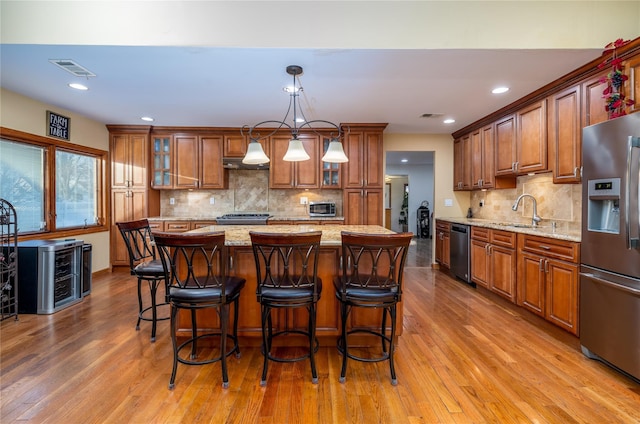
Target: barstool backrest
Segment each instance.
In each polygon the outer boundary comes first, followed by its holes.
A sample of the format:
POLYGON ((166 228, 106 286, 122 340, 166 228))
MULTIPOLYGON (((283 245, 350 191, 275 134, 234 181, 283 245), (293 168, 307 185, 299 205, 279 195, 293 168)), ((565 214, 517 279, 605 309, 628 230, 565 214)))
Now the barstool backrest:
POLYGON ((225 245, 225 235, 224 231, 187 234, 183 233, 167 233, 159 232, 154 234, 154 240, 168 280, 169 287, 201 289, 206 288, 220 288, 224 299, 225 285, 228 269, 228 249, 225 245))
POLYGON ((124 240, 129 256, 131 270, 133 270, 138 263, 145 261, 157 259, 155 250, 152 244, 153 236, 147 219, 125 222, 117 222, 116 224, 124 240))
POLYGON ((250 234, 257 271, 258 293, 263 287, 276 288, 293 288, 314 287, 314 297, 318 295, 316 289, 319 249, 322 231, 318 231, 299 233, 268 233, 251 231, 250 234))
POLYGON ((401 293, 404 266, 407 253, 413 234, 409 233, 385 234, 367 234, 342 231, 341 235, 342 245, 342 273, 341 280, 343 287, 347 285, 352 287, 396 289, 399 297, 401 293))

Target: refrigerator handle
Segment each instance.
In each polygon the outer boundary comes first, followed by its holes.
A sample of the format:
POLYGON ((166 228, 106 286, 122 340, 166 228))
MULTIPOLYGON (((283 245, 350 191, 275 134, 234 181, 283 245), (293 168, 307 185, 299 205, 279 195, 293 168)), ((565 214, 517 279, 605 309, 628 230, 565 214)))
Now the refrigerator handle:
MULTIPOLYGON (((626 242, 628 250, 640 248, 640 199, 637 199, 638 206, 638 210, 635 210, 638 227, 638 233, 636 238, 631 238, 630 225, 631 182, 632 150, 634 148, 640 148, 640 137, 628 136, 627 157, 627 163, 625 191, 626 191, 625 214, 625 222, 626 242)), ((639 192, 638 195, 640 195, 640 175, 636 181, 636 186, 639 192)))

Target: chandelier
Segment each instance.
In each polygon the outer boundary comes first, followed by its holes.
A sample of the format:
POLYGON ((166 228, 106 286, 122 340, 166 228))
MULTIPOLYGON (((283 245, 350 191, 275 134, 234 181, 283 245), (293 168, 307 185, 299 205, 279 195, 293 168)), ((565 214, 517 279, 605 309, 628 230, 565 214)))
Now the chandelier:
POLYGON ((266 139, 283 128, 287 128, 291 133, 288 149, 283 158, 284 161, 303 161, 311 159, 298 136, 300 130, 307 128, 319 135, 313 126, 318 125, 322 127, 330 126, 336 130, 330 134, 331 140, 322 161, 333 163, 343 163, 348 161, 341 142, 342 132, 339 126, 329 121, 323 120, 317 120, 307 121, 299 103, 299 93, 304 89, 296 82, 296 77, 303 73, 303 67, 295 65, 291 65, 286 68, 287 73, 293 77, 293 86, 290 90, 290 101, 285 117, 281 120, 265 120, 251 127, 244 125, 241 130, 242 135, 248 135, 250 140, 246 155, 241 161, 246 164, 263 164, 270 161, 258 140, 266 139), (268 134, 261 136, 260 131, 261 127, 265 128, 270 126, 268 134), (291 111, 293 113, 292 124, 286 123, 291 111))

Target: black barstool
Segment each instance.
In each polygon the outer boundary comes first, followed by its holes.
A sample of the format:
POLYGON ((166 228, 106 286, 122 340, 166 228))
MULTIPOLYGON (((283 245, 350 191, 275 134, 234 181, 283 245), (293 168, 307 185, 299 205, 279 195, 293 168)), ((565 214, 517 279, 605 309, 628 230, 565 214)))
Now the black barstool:
POLYGON ((397 304, 401 301, 403 272, 406 256, 413 234, 409 233, 391 234, 366 234, 346 232, 342 231, 341 235, 342 243, 342 274, 334 279, 335 292, 341 306, 341 335, 338 341, 338 350, 343 356, 340 383, 346 380, 347 358, 365 362, 377 362, 388 360, 391 373, 391 381, 393 385, 397 384, 394 362, 394 354, 396 331, 396 316, 397 304), (353 307, 382 309, 382 321, 380 329, 355 328, 347 331, 347 322, 353 307), (366 357, 356 355, 349 351, 348 336, 357 333, 373 335, 381 339, 381 352, 366 357), (389 315, 391 327, 389 335, 387 333, 387 315, 389 315))
POLYGON ((322 231, 283 234, 279 233, 260 233, 251 231, 250 235, 255 259, 257 276, 257 299, 261 306, 262 338, 262 351, 264 358, 261 386, 265 386, 269 360, 280 362, 294 362, 309 358, 311 366, 312 382, 318 384, 318 378, 315 361, 315 354, 319 345, 316 336, 316 311, 322 288, 322 282, 317 276, 319 248, 322 231), (273 339, 278 336, 292 333, 305 335, 308 340, 308 352, 301 356, 291 358, 275 356, 272 352, 273 339), (272 309, 282 308, 306 308, 308 312, 307 328, 288 328, 285 322, 283 328, 279 328, 274 331, 271 313, 272 309))
POLYGON ((158 318, 157 307, 169 304, 165 302, 157 304, 156 297, 158 286, 165 281, 165 275, 161 260, 156 255, 156 251, 153 245, 153 236, 147 219, 143 219, 133 221, 116 223, 125 243, 129 255, 130 269, 131 275, 137 276, 137 291, 139 308, 138 319, 136 325, 136 330, 140 330, 140 321, 152 321, 151 342, 155 341, 157 321, 170 319, 168 315, 158 318), (142 296, 142 282, 147 281, 150 292, 150 306, 145 307, 142 296), (148 311, 151 311, 151 317, 148 316, 148 311))
POLYGON ((239 298, 246 279, 228 275, 229 256, 228 249, 225 245, 225 233, 221 231, 208 233, 155 233, 155 240, 165 272, 168 283, 168 296, 171 309, 171 334, 174 356, 172 373, 170 379, 169 388, 174 389, 178 363, 189 365, 202 365, 221 361, 223 388, 229 388, 226 357, 235 352, 238 358, 240 354, 237 334, 239 298), (219 317, 220 328, 203 334, 198 335, 196 312, 209 308, 215 309, 219 317), (192 331, 190 338, 178 345, 177 336, 177 313, 181 309, 190 311, 192 331), (219 337, 219 352, 206 359, 198 360, 198 342, 202 338, 219 337), (234 310, 231 335, 228 331, 229 323, 229 310, 232 303, 234 310), (191 347, 188 358, 179 354, 184 347, 191 347), (227 349, 227 337, 233 341, 232 349, 227 349))

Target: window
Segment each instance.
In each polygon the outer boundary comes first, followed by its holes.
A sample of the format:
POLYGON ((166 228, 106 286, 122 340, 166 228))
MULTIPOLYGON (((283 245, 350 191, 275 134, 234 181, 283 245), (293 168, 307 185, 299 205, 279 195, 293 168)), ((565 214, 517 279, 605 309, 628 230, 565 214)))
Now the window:
POLYGON ((15 207, 18 219, 18 230, 20 235, 50 233, 56 236, 62 236, 101 231, 106 231, 106 191, 104 169, 108 152, 7 129, 0 127, 0 197, 10 202, 15 207))

